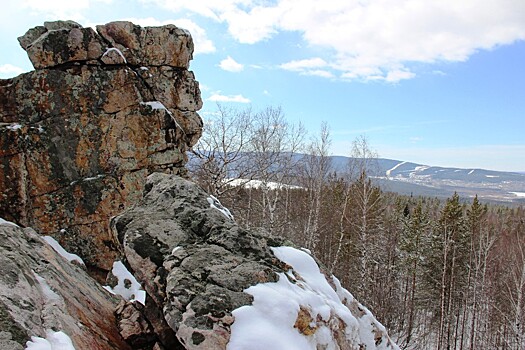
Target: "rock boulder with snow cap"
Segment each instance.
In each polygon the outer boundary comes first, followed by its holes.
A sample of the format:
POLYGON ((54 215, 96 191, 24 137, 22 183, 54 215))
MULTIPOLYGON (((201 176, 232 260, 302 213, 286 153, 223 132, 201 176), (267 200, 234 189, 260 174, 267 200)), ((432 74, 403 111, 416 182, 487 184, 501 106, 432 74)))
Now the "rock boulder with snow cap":
POLYGON ((147 294, 146 299, 155 304, 177 337, 181 347, 188 349, 227 349, 231 350, 250 349, 398 349, 388 336, 384 327, 331 276, 326 276, 315 260, 306 252, 289 246, 287 242, 259 231, 244 230, 236 224, 229 211, 195 184, 178 176, 157 173, 149 175, 144 196, 140 203, 114 219, 112 225, 115 237, 123 246, 124 254, 137 280, 142 283, 147 294))
POLYGON ((109 232, 109 219, 140 199, 146 177, 154 171, 185 175, 186 149, 196 143, 202 131, 202 122, 197 112, 202 106, 199 87, 192 72, 187 70, 193 51, 193 42, 188 32, 173 25, 141 28, 128 22, 115 22, 97 27, 98 32, 71 21, 56 21, 33 28, 18 40, 27 52, 36 70, 11 79, 0 80, 0 216, 26 227, 32 227, 39 233, 52 235, 69 251, 82 256, 92 273, 110 270, 119 248, 109 232))

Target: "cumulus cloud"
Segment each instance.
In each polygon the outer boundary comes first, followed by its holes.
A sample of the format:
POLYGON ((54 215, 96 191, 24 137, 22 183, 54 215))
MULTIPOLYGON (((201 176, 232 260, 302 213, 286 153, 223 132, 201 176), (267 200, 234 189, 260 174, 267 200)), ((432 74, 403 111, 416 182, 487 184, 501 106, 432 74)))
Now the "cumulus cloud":
MULTIPOLYGON (((525 40, 525 0, 484 0, 482 5, 478 0, 430 0, 424 1, 402 0, 379 0, 371 1, 349 0, 279 0, 268 2, 245 0, 141 0, 155 3, 173 11, 190 11, 226 24, 231 35, 240 42, 250 44, 269 39, 281 31, 291 31, 301 33, 304 40, 308 45, 324 49, 331 72, 344 79, 377 80, 392 82, 413 78, 415 74, 409 67, 414 63, 433 63, 447 61, 465 61, 478 50, 487 50, 519 40, 525 40)), ((296 70, 301 74, 306 70, 296 70)))
POLYGON ((73 1, 69 0, 48 0, 44 1, 40 0, 21 0, 20 3, 21 7, 27 9, 32 13, 41 14, 55 18, 72 19, 78 21, 84 19, 83 12, 92 6, 96 5, 109 4, 113 2, 113 0, 77 0, 73 1))
POLYGON ((221 102, 225 102, 244 103, 251 103, 250 99, 247 98, 239 94, 240 95, 222 95, 220 91, 214 93, 207 99, 208 101, 221 102))
POLYGON ((20 74, 26 72, 26 70, 20 67, 10 64, 2 64, 4 65, 0 65, 0 76, 3 77, 12 77, 20 74))
POLYGON ((212 53, 216 51, 216 49, 212 41, 208 38, 205 30, 193 21, 189 19, 184 18, 180 19, 172 19, 168 20, 160 21, 152 17, 145 18, 127 18, 123 20, 132 22, 141 26, 161 26, 169 24, 173 24, 181 28, 187 29, 191 34, 195 45, 195 49, 194 54, 205 54, 212 53))
POLYGON ((235 61, 232 57, 228 56, 228 57, 220 62, 219 67, 224 70, 226 71, 233 72, 239 72, 243 70, 244 69, 244 65, 239 63, 235 61))
POLYGON ((329 65, 324 59, 317 57, 313 58, 300 60, 296 60, 281 64, 278 68, 291 71, 298 72, 302 75, 315 76, 326 78, 333 78, 336 76, 330 71, 326 69, 329 68, 329 65))
POLYGON ((291 61, 280 65, 280 68, 287 70, 302 72, 312 69, 316 69, 326 67, 328 64, 324 59, 317 57, 314 58, 291 61))

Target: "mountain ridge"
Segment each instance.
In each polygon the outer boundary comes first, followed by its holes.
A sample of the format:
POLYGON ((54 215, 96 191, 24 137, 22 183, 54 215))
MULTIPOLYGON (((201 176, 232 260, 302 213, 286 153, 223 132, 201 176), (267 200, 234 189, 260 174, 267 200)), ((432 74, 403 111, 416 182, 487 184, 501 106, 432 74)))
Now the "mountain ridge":
MULTIPOLYGON (((405 161, 383 158, 377 158, 373 167, 369 171, 372 178, 385 190, 407 195, 418 195, 442 197, 448 197, 456 192, 463 197, 471 198, 477 195, 480 199, 490 202, 512 203, 525 204, 525 173, 500 171, 475 168, 463 168, 434 166, 405 161)), ((334 171, 345 171, 347 164, 354 158, 342 156, 331 156, 334 171)))

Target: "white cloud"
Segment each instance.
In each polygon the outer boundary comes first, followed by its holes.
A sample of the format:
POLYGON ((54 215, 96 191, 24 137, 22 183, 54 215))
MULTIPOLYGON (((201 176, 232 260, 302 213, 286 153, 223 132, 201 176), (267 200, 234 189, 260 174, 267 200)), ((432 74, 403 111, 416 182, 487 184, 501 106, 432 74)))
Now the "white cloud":
POLYGON ((146 18, 126 18, 122 20, 124 20, 132 22, 141 26, 161 26, 169 24, 173 24, 181 28, 186 29, 191 33, 194 43, 195 50, 194 53, 195 55, 212 53, 216 51, 216 49, 212 41, 208 38, 205 30, 194 22, 192 20, 184 18, 180 19, 172 19, 160 21, 152 17, 148 17, 146 18))
POLYGON ((152 2, 174 11, 187 10, 226 24, 231 35, 241 43, 254 43, 268 39, 282 31, 299 32, 308 46, 325 49, 328 65, 344 79, 373 80, 396 82, 416 76, 410 69, 412 63, 434 63, 442 61, 465 61, 475 52, 525 39, 525 0, 483 0, 482 4, 477 0, 428 0, 424 1, 404 0, 381 0, 369 1, 347 0, 282 0, 270 1, 230 0, 141 0, 152 2))
POLYGON ((225 102, 244 103, 251 103, 250 99, 247 98, 239 94, 240 95, 222 95, 220 91, 218 91, 214 93, 206 100, 210 101, 219 102, 225 102))
POLYGON ((283 69, 292 71, 303 72, 312 69, 327 67, 327 63, 324 59, 317 57, 314 58, 291 61, 280 65, 279 67, 283 69))
POLYGON ((415 74, 406 69, 401 69, 403 70, 395 70, 389 71, 384 79, 385 81, 393 83, 399 82, 399 81, 412 78, 415 77, 415 74))
POLYGON ((2 64, 4 65, 0 65, 0 77, 6 77, 4 78, 16 76, 22 73, 26 72, 26 70, 20 67, 12 65, 13 64, 2 64))
POLYGON ((325 78, 333 78, 335 77, 333 73, 329 71, 325 70, 308 70, 301 74, 305 75, 314 76, 325 78))
POLYGON ((244 65, 239 63, 235 61, 232 57, 228 56, 227 58, 222 60, 219 65, 220 68, 226 71, 233 72, 239 72, 243 70, 244 69, 244 65))
POLYGON ((421 137, 416 136, 414 137, 410 137, 409 139, 410 143, 414 143, 413 144, 423 141, 423 138, 421 137))
POLYGON ((328 64, 324 59, 317 57, 313 58, 300 60, 296 60, 281 64, 278 68, 291 71, 298 72, 302 75, 316 76, 326 78, 334 78, 335 76, 332 72, 327 69, 330 68, 328 64), (320 69, 324 67, 325 69, 320 69))
POLYGON ((87 10, 92 6, 103 4, 109 4, 113 2, 113 0, 77 0, 73 1, 69 0, 48 0, 44 1, 40 0, 21 0, 20 3, 21 7, 28 10, 33 14, 39 14, 54 18, 55 19, 70 19, 79 21, 84 19, 83 12, 87 10))

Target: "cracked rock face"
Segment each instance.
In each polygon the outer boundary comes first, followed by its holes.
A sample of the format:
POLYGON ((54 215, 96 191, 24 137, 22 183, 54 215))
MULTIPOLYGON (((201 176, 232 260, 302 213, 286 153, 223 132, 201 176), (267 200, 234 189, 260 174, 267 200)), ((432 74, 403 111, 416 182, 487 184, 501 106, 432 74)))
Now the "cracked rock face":
POLYGON ((36 70, 14 78, 0 81, 0 217, 53 236, 68 250, 81 256, 92 271, 109 270, 118 250, 109 232, 109 219, 140 199, 146 176, 157 171, 185 176, 186 149, 196 143, 202 132, 202 122, 197 112, 202 105, 198 83, 188 68, 193 53, 193 42, 189 33, 172 25, 161 27, 142 28, 128 22, 114 22, 93 28, 84 28, 72 21, 45 22, 29 31, 18 40, 28 54, 36 70))
POLYGON ((22 229, 13 225, 0 224, 0 349, 24 349, 31 336, 46 337, 46 331, 51 329, 60 330, 69 336, 77 349, 109 350, 114 349, 126 350, 130 348, 121 337, 113 311, 120 302, 106 291, 80 267, 69 262, 59 255, 30 228, 22 229))
POLYGON ((242 229, 220 211, 209 204, 207 194, 195 184, 177 176, 156 173, 149 176, 144 197, 140 203, 113 220, 112 225, 115 235, 124 247, 125 256, 136 278, 142 282, 147 294, 147 300, 155 303, 169 326, 175 333, 182 347, 186 349, 225 349, 230 338, 230 326, 234 321, 231 312, 238 307, 251 304, 252 297, 242 291, 255 284, 278 281, 278 272, 283 272, 288 266, 276 258, 269 247, 283 245, 281 239, 242 229))

